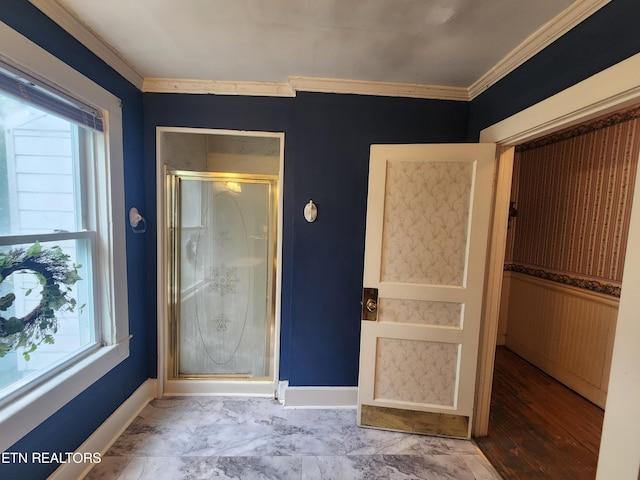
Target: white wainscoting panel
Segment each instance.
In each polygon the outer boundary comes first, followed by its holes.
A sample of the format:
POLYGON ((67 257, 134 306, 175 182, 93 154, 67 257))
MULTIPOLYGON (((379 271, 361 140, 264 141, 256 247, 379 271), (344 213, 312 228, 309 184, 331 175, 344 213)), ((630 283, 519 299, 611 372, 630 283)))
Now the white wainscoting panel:
POLYGON ((550 375, 602 408, 605 405, 619 300, 613 297, 515 272, 504 272, 508 278, 509 294, 506 346, 550 375))

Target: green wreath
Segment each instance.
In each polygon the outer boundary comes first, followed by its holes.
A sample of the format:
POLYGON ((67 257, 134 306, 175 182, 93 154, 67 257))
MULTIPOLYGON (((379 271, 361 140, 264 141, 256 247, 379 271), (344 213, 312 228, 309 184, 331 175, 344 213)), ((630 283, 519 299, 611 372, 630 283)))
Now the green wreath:
MULTIPOLYGON (((12 305, 16 298, 13 292, 0 297, 0 358, 13 350, 23 347, 23 356, 28 361, 32 352, 42 343, 54 344, 54 335, 59 327, 55 312, 74 311, 78 302, 70 296, 71 286, 81 279, 77 271, 80 265, 70 263, 70 257, 58 246, 44 249, 38 241, 28 249, 20 248, 13 249, 6 253, 0 253, 0 284, 14 272, 27 271, 34 273, 42 287, 40 303, 32 310, 21 318, 13 316, 6 318, 2 316, 12 305)), ((24 295, 30 295, 33 289, 28 289, 24 295)))

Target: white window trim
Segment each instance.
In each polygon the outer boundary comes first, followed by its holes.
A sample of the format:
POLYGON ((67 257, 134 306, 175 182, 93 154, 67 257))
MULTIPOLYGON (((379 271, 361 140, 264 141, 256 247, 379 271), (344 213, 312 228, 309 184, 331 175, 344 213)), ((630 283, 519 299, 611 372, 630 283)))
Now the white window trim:
POLYGON ((122 133, 122 118, 120 100, 104 89, 0 21, 0 60, 36 77, 45 79, 72 96, 102 110, 105 116, 106 160, 97 162, 96 174, 100 184, 108 187, 98 189, 97 208, 98 256, 95 266, 101 294, 99 315, 103 333, 103 347, 4 406, 0 410, 0 451, 4 451, 44 421, 88 387, 129 356, 129 344, 126 253, 126 225, 124 195, 124 175, 122 133), (103 332, 112 332, 106 338, 103 332))

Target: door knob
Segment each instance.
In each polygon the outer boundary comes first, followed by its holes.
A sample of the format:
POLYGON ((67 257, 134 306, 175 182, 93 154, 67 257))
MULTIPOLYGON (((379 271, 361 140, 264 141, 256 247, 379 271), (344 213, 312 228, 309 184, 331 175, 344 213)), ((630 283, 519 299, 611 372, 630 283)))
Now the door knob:
POLYGON ((374 288, 364 288, 363 290, 362 303, 362 317, 361 315, 362 320, 371 321, 377 321, 378 314, 377 311, 378 289, 374 288))
POLYGON ((373 298, 369 298, 366 302, 365 307, 366 305, 366 309, 370 312, 375 312, 377 308, 377 304, 375 300, 373 298))

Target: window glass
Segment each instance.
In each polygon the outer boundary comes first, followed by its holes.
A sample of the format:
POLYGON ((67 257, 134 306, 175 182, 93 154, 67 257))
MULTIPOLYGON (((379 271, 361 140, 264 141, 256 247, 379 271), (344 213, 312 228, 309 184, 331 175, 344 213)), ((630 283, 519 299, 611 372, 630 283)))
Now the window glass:
POLYGON ((93 153, 104 144, 103 134, 81 126, 32 104, 0 91, 0 275, 0 399, 95 345, 100 332, 96 325, 93 295, 93 265, 96 237, 93 207, 94 186, 93 153))

